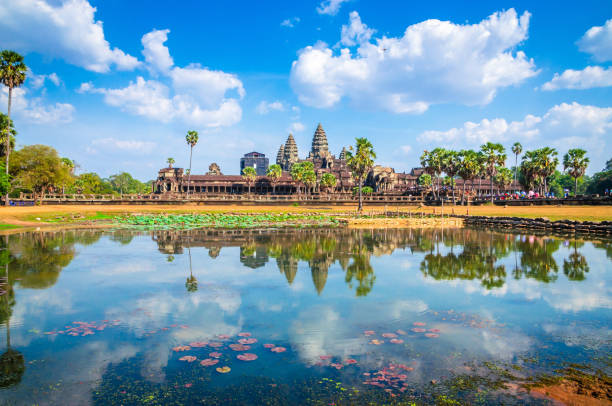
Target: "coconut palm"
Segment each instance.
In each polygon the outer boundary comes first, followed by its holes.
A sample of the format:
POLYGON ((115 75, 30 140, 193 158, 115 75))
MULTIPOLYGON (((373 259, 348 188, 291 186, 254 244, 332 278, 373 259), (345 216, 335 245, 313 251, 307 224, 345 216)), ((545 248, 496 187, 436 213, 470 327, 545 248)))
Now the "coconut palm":
POLYGON ((538 156, 537 161, 537 165, 539 169, 543 181, 544 189, 544 194, 548 194, 547 179, 554 174, 559 162, 556 149, 548 147, 545 147, 540 149, 536 150, 538 156))
POLYGON ((320 182, 320 186, 326 190, 327 190, 331 189, 335 187, 337 183, 337 179, 335 175, 331 173, 324 173, 321 178, 320 182))
POLYGON ((513 180, 513 174, 510 169, 503 167, 497 168, 497 172, 494 178, 495 183, 500 190, 503 190, 512 184, 513 180))
POLYGON ((521 144, 519 142, 515 142, 512 146, 511 150, 515 156, 515 168, 514 179, 515 183, 517 181, 518 167, 518 157, 522 152, 523 148, 521 144))
POLYGON ((188 130, 186 137, 186 141, 190 148, 190 154, 189 169, 188 176, 187 197, 189 194, 190 186, 191 186, 190 182, 192 163, 192 152, 194 147, 197 143, 199 139, 198 132, 196 131, 190 130, 189 132, 188 130))
POLYGON ((269 165, 266 175, 269 179, 273 186, 273 194, 275 194, 275 188, 282 175, 282 170, 281 166, 277 164, 269 165))
POLYGON ((436 177, 436 184, 437 194, 434 190, 434 197, 439 198, 440 184, 440 175, 444 170, 446 159, 446 151, 442 148, 436 148, 431 151, 425 151, 421 156, 421 163, 425 170, 425 172, 436 177))
POLYGON ((317 176, 314 170, 312 169, 305 169, 302 175, 302 181, 307 188, 308 192, 311 193, 313 189, 317 182, 317 176))
POLYGON ((457 173, 463 180, 462 203, 463 205, 466 191, 466 185, 468 181, 473 181, 479 173, 480 169, 478 155, 475 151, 471 150, 461 150, 458 154, 459 165, 459 169, 457 173))
POLYGON ((586 155, 586 150, 575 148, 577 149, 571 149, 564 155, 563 162, 564 169, 569 175, 575 179, 575 183, 574 196, 578 195, 577 194, 577 188, 578 178, 583 176, 589 163, 589 159, 586 155))
POLYGON ((242 172, 242 177, 246 182, 248 186, 248 192, 250 196, 251 190, 251 186, 255 181, 257 177, 256 170, 252 167, 245 167, 242 172))
MULTIPOLYGON (((6 127, 2 129, 5 133, 4 137, 5 143, 5 155, 6 159, 5 170, 8 176, 9 169, 10 141, 11 137, 5 134, 11 133, 11 120, 10 120, 12 100, 12 92, 15 87, 19 87, 25 82, 26 76, 27 66, 25 65, 23 56, 13 51, 7 50, 3 50, 0 54, 0 83, 8 87, 8 99, 7 122, 6 127)), ((7 191, 5 203, 8 205, 8 193, 7 191)))
POLYGON ((481 146, 481 151, 483 155, 486 170, 486 174, 489 176, 490 184, 491 204, 494 200, 493 193, 493 179, 497 172, 499 167, 503 167, 505 164, 506 156, 504 147, 498 143, 494 143, 488 142, 481 146))
POLYGON ((169 166, 169 168, 172 168, 172 166, 175 162, 175 159, 171 157, 169 157, 168 159, 167 157, 167 162, 169 166))
POLYGON ((9 140, 9 150, 13 150, 15 145, 15 138, 17 134, 16 130, 14 128, 14 124, 12 120, 9 120, 7 115, 0 112, 0 156, 5 157, 6 155, 6 129, 9 128, 10 139, 9 140))
POLYGON ((360 213, 363 209, 363 204, 362 193, 363 181, 373 166, 376 155, 373 149, 373 146, 367 138, 356 138, 356 145, 354 150, 352 146, 346 154, 347 160, 347 165, 358 182, 359 200, 358 209, 360 213))

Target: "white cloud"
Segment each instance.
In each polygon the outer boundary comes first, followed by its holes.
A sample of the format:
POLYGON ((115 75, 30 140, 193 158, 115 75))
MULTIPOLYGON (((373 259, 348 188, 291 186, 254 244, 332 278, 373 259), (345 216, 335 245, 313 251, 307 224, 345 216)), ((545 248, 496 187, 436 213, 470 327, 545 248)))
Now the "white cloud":
POLYGON ((368 28, 367 25, 363 24, 357 12, 355 10, 349 14, 349 25, 343 25, 341 32, 341 44, 347 46, 352 46, 368 42, 375 32, 375 30, 368 28))
POLYGON ((317 12, 320 14, 332 15, 336 15, 341 7, 341 5, 350 0, 323 0, 317 8, 317 12))
POLYGON ((401 151, 406 154, 410 153, 412 150, 412 146, 410 145, 404 145, 400 146, 401 151))
POLYGON ((612 60, 612 19, 608 19, 603 26, 595 26, 590 28, 578 42, 579 49, 584 52, 591 54, 595 60, 603 62, 612 60))
POLYGON ((292 17, 294 18, 289 18, 282 21, 280 25, 284 27, 292 28, 301 21, 299 17, 292 17))
POLYGON ((172 57, 170 56, 168 48, 164 44, 167 40, 167 35, 171 31, 167 29, 165 30, 154 30, 144 35, 141 40, 142 44, 144 48, 142 52, 146 62, 153 71, 158 71, 166 74, 174 64, 172 57))
POLYGON ((527 36, 530 14, 526 11, 520 18, 513 8, 507 11, 495 13, 478 24, 468 25, 455 24, 447 21, 429 20, 407 27, 403 36, 375 38, 374 43, 369 40, 373 31, 362 24, 357 13, 351 13, 351 23, 344 29, 343 42, 359 43, 354 53, 345 47, 336 55, 325 43, 318 43, 301 50, 297 60, 293 62, 290 79, 293 88, 302 102, 308 105, 321 108, 334 106, 344 97, 361 107, 386 110, 397 113, 423 113, 431 104, 448 103, 458 103, 468 105, 480 105, 489 103, 500 88, 518 84, 537 74, 534 64, 522 51, 512 52, 527 36))
POLYGON ((545 83, 542 87, 543 90, 574 89, 586 89, 612 86, 612 68, 604 69, 598 66, 589 66, 582 70, 574 70, 570 69, 566 70, 560 75, 556 73, 551 81, 545 83))
POLYGON ((545 144, 556 147, 561 151, 574 147, 588 147, 591 158, 592 167, 601 167, 605 161, 603 154, 612 147, 608 144, 612 137, 612 107, 600 107, 588 105, 582 105, 575 102, 570 104, 564 103, 554 106, 541 116, 527 115, 523 120, 509 122, 502 118, 484 119, 477 123, 473 122, 465 122, 462 127, 452 128, 446 131, 425 131, 416 138, 419 142, 429 145, 438 145, 442 143, 450 148, 477 147, 488 141, 505 143, 517 141, 532 143, 534 148, 545 144))
POLYGON ((41 75, 36 74, 29 69, 28 68, 27 77, 27 83, 30 88, 34 89, 38 89, 44 86, 45 81, 49 81, 56 86, 58 86, 62 83, 60 78, 56 73, 46 74, 39 74, 41 75))
POLYGON ((301 132, 305 130, 305 125, 300 122, 295 122, 291 124, 288 130, 289 132, 293 133, 297 133, 301 132))
POLYGON ((99 93, 104 95, 104 101, 108 104, 119 108, 131 114, 142 116, 156 121, 167 122, 178 119, 188 124, 212 128, 232 125, 240 121, 242 112, 239 102, 246 94, 243 85, 236 75, 208 69, 197 64, 191 64, 185 67, 172 67, 173 62, 168 50, 163 44, 167 39, 168 30, 155 30, 143 36, 144 54, 148 65, 153 72, 162 74, 164 82, 169 82, 170 86, 159 80, 149 80, 139 76, 127 86, 123 88, 97 88, 91 83, 83 83, 77 92, 83 93, 99 93))
POLYGON ((263 115, 267 114, 271 111, 285 111, 285 107, 282 102, 278 101, 269 102, 265 101, 261 101, 258 105, 256 109, 257 113, 263 115))
POLYGON ((3 47, 15 49, 21 52, 36 52, 46 56, 61 58, 72 64, 97 72, 108 72, 113 64, 119 70, 130 70, 139 65, 139 60, 117 48, 112 48, 105 38, 101 21, 96 21, 94 17, 96 10, 87 0, 72 0, 63 2, 59 4, 45 0, 20 0, 0 2, 0 36, 3 40, 3 47))
MULTIPOLYGON (((56 124, 67 123, 73 121, 73 115, 76 109, 71 104, 65 103, 45 104, 41 97, 28 98, 29 89, 25 88, 16 88, 13 90, 12 107, 12 111, 16 117, 24 119, 32 123, 41 124, 56 124)), ((8 98, 8 90, 5 86, 0 91, 0 105, 6 105, 8 98)))
POLYGON ((123 150, 133 152, 148 153, 152 151, 157 145, 156 143, 152 142, 133 140, 120 140, 110 137, 109 138, 97 139, 93 140, 92 143, 95 147, 99 147, 103 149, 112 150, 110 151, 123 150))

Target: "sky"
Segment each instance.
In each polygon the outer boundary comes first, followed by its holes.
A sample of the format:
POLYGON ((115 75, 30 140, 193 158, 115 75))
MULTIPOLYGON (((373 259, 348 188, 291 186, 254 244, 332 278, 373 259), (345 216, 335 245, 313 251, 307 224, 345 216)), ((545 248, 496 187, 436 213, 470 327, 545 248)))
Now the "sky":
MULTIPOLYGON (((608 1, 452 1, 324 0, 292 2, 260 1, 219 2, 188 0, 178 2, 137 0, 0 0, 0 49, 12 49, 24 55, 29 71, 25 84, 14 92, 13 115, 18 145, 47 144, 78 163, 80 173, 94 171, 105 177, 125 170, 143 181, 153 179, 171 156, 178 167, 189 167, 189 150, 184 138, 188 130, 197 130, 201 138, 193 151, 193 173, 205 173, 212 162, 218 163, 225 174, 238 174, 240 156, 253 150, 264 153, 273 163, 279 147, 292 132, 297 142, 300 158, 306 158, 318 122, 326 131, 331 152, 337 155, 357 137, 370 138, 377 154, 376 163, 405 172, 418 165, 422 150, 437 147, 478 149, 485 141, 500 142, 508 149, 508 165, 515 165, 510 146, 518 140, 526 150, 548 146, 558 149, 560 161, 568 148, 585 148, 592 163, 587 173, 599 171, 612 156, 612 3, 608 1)), ((7 89, 0 90, 0 111, 6 112, 7 89)))

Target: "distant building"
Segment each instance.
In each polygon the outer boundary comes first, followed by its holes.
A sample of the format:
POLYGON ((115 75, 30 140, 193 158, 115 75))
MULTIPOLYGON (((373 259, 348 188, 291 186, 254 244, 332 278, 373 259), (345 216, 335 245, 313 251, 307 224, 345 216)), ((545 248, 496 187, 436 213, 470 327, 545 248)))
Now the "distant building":
POLYGON ((241 158, 240 163, 240 170, 241 174, 245 167, 253 167, 256 171, 257 176, 265 176, 268 169, 269 164, 269 160, 264 154, 256 152, 251 152, 246 154, 241 158))

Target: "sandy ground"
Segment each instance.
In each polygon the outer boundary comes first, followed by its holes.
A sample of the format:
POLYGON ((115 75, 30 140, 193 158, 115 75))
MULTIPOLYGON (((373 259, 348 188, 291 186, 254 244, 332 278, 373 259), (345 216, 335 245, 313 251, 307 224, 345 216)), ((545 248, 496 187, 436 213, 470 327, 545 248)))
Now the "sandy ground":
MULTIPOLYGON (((41 226, 59 216, 70 217, 90 217, 100 213, 109 215, 147 213, 189 213, 212 212, 251 213, 277 212, 296 213, 317 213, 352 214, 356 213, 356 206, 321 206, 298 207, 290 205, 286 206, 247 206, 237 205, 233 206, 173 205, 147 206, 136 205, 106 206, 78 205, 59 205, 20 207, 0 207, 0 224, 8 224, 20 226, 41 226)), ((564 219, 597 221, 612 220, 612 206, 523 206, 519 207, 485 206, 461 207, 457 206, 435 207, 397 206, 388 205, 386 209, 390 212, 404 212, 418 217, 421 213, 467 214, 474 215, 499 216, 544 217, 554 220, 564 219)), ((381 214, 385 208, 380 206, 370 207, 366 205, 364 209, 364 215, 381 214)), ((379 226, 391 226, 393 221, 400 226, 396 220, 380 222, 379 226)), ((415 223, 414 219, 404 222, 415 223)), ((353 225, 358 225, 360 221, 356 221, 353 225)))

